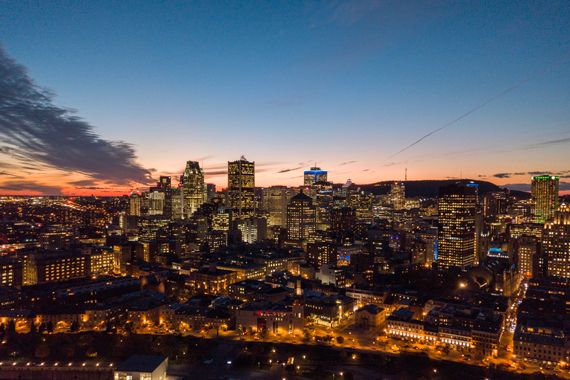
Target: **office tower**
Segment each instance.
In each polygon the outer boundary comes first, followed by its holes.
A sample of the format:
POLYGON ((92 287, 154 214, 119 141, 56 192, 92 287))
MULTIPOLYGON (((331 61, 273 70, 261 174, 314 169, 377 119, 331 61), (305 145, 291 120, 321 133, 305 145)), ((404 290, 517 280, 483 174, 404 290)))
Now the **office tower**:
POLYGON ((228 203, 229 207, 232 211, 234 219, 239 219, 253 215, 255 211, 255 163, 247 161, 243 155, 238 161, 228 162, 228 203))
POLYGON ((309 170, 304 171, 304 185, 307 186, 311 186, 316 183, 319 182, 327 182, 328 171, 322 170, 318 167, 314 166, 316 167, 309 168, 311 169, 309 170))
POLYGON ((290 199, 294 196, 295 192, 294 190, 285 186, 274 186, 267 188, 262 189, 262 198, 261 205, 262 209, 268 213, 268 226, 278 226, 285 227, 287 223, 287 207, 290 199))
POLYGON ((554 215, 552 220, 546 223, 543 233, 543 248, 546 261, 547 275, 550 276, 565 278, 570 278, 570 205, 562 204, 560 208, 554 215))
POLYGON ((184 193, 183 188, 179 186, 180 187, 172 189, 171 202, 172 209, 172 213, 171 218, 177 220, 184 219, 184 193))
POLYGON ((405 194, 405 186, 404 182, 395 181, 391 185, 390 191, 389 198, 390 203, 395 210, 400 210, 404 208, 406 199, 405 194))
POLYGON ((182 213, 185 219, 190 218, 194 213, 207 199, 207 195, 204 180, 204 174, 197 161, 187 161, 185 170, 181 177, 181 184, 183 195, 183 211, 182 213))
POLYGON ((558 207, 559 187, 559 177, 553 176, 542 175, 532 177, 531 188, 531 192, 533 204, 533 212, 536 223, 544 223, 553 217, 554 213, 558 207))
POLYGON ((312 242, 307 245, 307 262, 317 268, 330 263, 336 263, 337 257, 335 245, 330 242, 317 241, 319 242, 312 242))
POLYGON ((292 198, 291 199, 287 208, 287 221, 288 239, 295 241, 303 241, 313 236, 315 232, 316 222, 316 212, 311 198, 301 191, 301 192, 292 198))
POLYGON ((212 183, 207 183, 206 185, 206 189, 207 197, 206 195, 207 201, 207 202, 211 202, 216 196, 216 185, 212 183))
POLYGON ((147 198, 148 196, 148 215, 153 216, 163 215, 164 211, 165 193, 157 190, 155 190, 148 193, 147 198))
POLYGON ((459 267, 463 268, 474 265, 476 259, 475 252, 475 231, 476 229, 475 220, 477 200, 477 187, 460 184, 453 184, 448 186, 440 188, 438 204, 438 264, 440 268, 445 269, 452 267, 459 267))
POLYGON ((259 241, 265 240, 267 236, 267 219, 263 217, 253 217, 249 218, 243 219, 237 221, 237 228, 240 232, 242 241, 250 244, 259 241))
POLYGON ((508 190, 505 189, 500 191, 488 192, 483 198, 483 214, 485 219, 490 220, 494 220, 498 215, 502 215, 507 213, 508 203, 508 190))
POLYGON ((513 248, 513 252, 516 259, 518 273, 528 278, 533 277, 537 271, 536 265, 537 256, 540 251, 539 239, 533 236, 524 235, 514 240, 512 244, 513 248))
POLYGON ((137 193, 132 193, 129 198, 129 215, 134 216, 141 216, 141 210, 142 202, 141 195, 137 193))
POLYGON ((354 209, 350 207, 336 207, 331 209, 330 227, 330 231, 335 234, 338 238, 342 239, 351 236, 356 224, 356 213, 354 209))
POLYGON ((166 218, 172 218, 172 195, 171 176, 161 176, 157 185, 157 190, 164 193, 164 197, 163 216, 166 218))

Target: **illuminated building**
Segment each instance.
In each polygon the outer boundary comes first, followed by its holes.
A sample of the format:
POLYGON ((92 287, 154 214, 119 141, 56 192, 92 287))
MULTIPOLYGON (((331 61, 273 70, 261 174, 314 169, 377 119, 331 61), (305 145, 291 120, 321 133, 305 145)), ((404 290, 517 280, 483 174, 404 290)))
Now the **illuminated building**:
POLYGON ((559 202, 559 177, 553 176, 542 175, 532 177, 531 187, 532 203, 533 201, 532 209, 535 220, 538 223, 545 223, 554 216, 554 212, 557 210, 559 202))
POLYGON ((141 216, 141 208, 142 202, 141 195, 137 193, 132 193, 129 198, 129 215, 134 216, 141 216))
POLYGON ((8 256, 4 256, 0 257, 0 286, 17 287, 22 286, 23 282, 23 264, 21 259, 13 255, 8 256))
POLYGON ((203 268, 199 270, 191 272, 188 276, 186 283, 193 293, 198 294, 220 295, 227 294, 228 286, 238 281, 238 276, 237 272, 212 268, 203 268))
POLYGON ((399 210, 404 209, 406 200, 405 193, 405 186, 404 182, 395 181, 391 185, 390 191, 389 198, 390 203, 395 210, 399 210))
POLYGON ((88 276, 89 272, 88 265, 88 257, 81 253, 70 251, 42 251, 31 253, 25 258, 28 266, 27 270, 34 273, 28 274, 29 278, 34 278, 30 284, 40 284, 63 281, 79 278, 84 278, 88 276))
POLYGON ((518 273, 528 278, 532 277, 537 275, 536 261, 539 253, 539 241, 536 237, 530 236, 523 236, 513 241, 513 250, 516 258, 518 273))
POLYGON ((264 240, 267 235, 267 219, 263 217, 250 217, 252 218, 241 219, 237 221, 237 228, 240 232, 242 241, 250 244, 255 242, 264 240))
POLYGON ((489 192, 484 195, 483 200, 483 215, 487 220, 492 219, 499 215, 503 215, 507 213, 508 203, 508 190, 502 190, 504 191, 489 192))
POLYGON ((304 171, 304 185, 307 186, 311 186, 318 182, 327 182, 328 171, 322 170, 318 167, 313 167, 308 170, 304 171))
POLYGON ((347 207, 342 207, 338 208, 336 207, 331 210, 331 224, 330 231, 340 237, 350 236, 356 224, 356 212, 353 208, 347 207))
POLYGON ((187 161, 185 169, 180 179, 183 196, 183 202, 182 204, 183 210, 182 214, 186 219, 191 217, 200 206, 207 201, 207 196, 206 187, 204 181, 204 175, 203 171, 200 167, 198 162, 194 161, 187 161))
POLYGON ((161 191, 155 190, 148 193, 148 215, 153 216, 163 215, 164 211, 165 201, 165 193, 161 191))
POLYGON ((227 232, 229 229, 229 214, 227 213, 216 213, 212 215, 211 224, 211 229, 215 231, 223 231, 227 232))
POLYGON ((157 190, 164 193, 163 217, 170 218, 172 217, 172 197, 173 193, 171 183, 171 176, 161 176, 157 185, 157 190))
POLYGON ((570 278, 570 205, 563 204, 555 214, 551 221, 546 223, 543 233, 543 249, 547 264, 547 275, 550 276, 565 278, 570 278))
POLYGON ((287 223, 287 205, 294 194, 294 190, 285 186, 270 186, 272 187, 262 189, 262 209, 269 214, 268 221, 268 226, 278 226, 285 227, 287 223))
POLYGON ((514 352, 518 358, 539 364, 554 365, 570 362, 570 341, 568 337, 568 322, 570 315, 570 308, 568 308, 568 299, 570 299, 570 279, 551 278, 534 278, 529 280, 525 298, 519 306, 517 313, 517 324, 514 336, 514 352))
POLYGON ((314 236, 316 224, 316 212, 312 202, 312 198, 306 195, 302 191, 291 199, 287 207, 287 223, 288 239, 295 241, 305 241, 314 236))
POLYGON ((337 258, 335 246, 329 242, 322 242, 318 241, 314 242, 308 243, 307 248, 307 262, 314 266, 318 268, 324 265, 331 263, 335 263, 337 258))
POLYGON ((236 325, 238 329, 243 330, 250 329, 256 332, 266 332, 274 334, 291 332, 295 330, 301 330, 304 326, 305 321, 303 307, 299 304, 294 302, 290 305, 282 303, 277 303, 269 301, 250 302, 245 304, 236 311, 236 325))
POLYGON ((106 250, 105 249, 101 250, 95 251, 88 254, 89 261, 90 275, 93 276, 97 276, 105 274, 109 274, 115 272, 120 272, 120 259, 117 254, 117 253, 112 250, 106 250))
POLYGON ((238 161, 228 162, 228 203, 229 207, 232 211, 234 219, 239 219, 245 217, 252 216, 255 211, 255 163, 247 161, 243 155, 238 161))
POLYGON ((475 221, 477 198, 477 188, 460 184, 454 184, 440 188, 438 204, 438 255, 437 260, 440 268, 445 269, 452 267, 458 267, 463 268, 471 266, 475 263, 475 232, 476 228, 475 221))

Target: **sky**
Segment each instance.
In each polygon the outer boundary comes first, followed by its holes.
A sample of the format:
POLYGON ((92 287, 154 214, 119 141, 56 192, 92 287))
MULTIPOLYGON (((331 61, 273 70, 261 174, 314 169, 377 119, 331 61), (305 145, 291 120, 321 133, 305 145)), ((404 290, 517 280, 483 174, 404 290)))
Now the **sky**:
POLYGON ((302 184, 302 172, 315 164, 329 171, 329 179, 335 182, 369 183, 403 178, 406 167, 409 179, 473 178, 526 190, 532 173, 555 173, 561 176, 561 190, 570 191, 570 2, 566 1, 338 1, 310 2, 292 1, 0 1, 0 194, 122 194, 145 187, 161 175, 179 176, 188 160, 201 161, 208 181, 225 188, 227 162, 243 155, 256 163, 256 186, 302 184))

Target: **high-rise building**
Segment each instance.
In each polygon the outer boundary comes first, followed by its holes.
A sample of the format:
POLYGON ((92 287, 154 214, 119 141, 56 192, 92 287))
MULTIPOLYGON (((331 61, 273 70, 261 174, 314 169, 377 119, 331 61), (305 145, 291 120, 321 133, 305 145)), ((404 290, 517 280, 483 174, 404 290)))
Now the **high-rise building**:
POLYGON ((555 176, 542 175, 532 177, 531 188, 531 192, 533 204, 533 213, 536 223, 545 223, 554 216, 554 212, 557 210, 559 203, 559 177, 555 176))
POLYGON ((551 221, 546 223, 543 233, 543 249, 546 260, 547 275, 550 276, 565 278, 570 278, 570 205, 562 204, 558 211, 554 215, 551 221))
POLYGON ((268 226, 280 226, 285 227, 287 223, 287 208, 289 201, 294 195, 294 190, 285 186, 270 186, 272 187, 262 189, 262 200, 261 205, 262 209, 268 213, 268 226))
POLYGON ((458 184, 452 184, 452 185, 441 187, 439 192, 438 209, 438 264, 440 268, 445 269, 452 267, 459 267, 464 268, 472 265, 476 262, 475 239, 475 232, 476 228, 475 221, 477 201, 477 188, 473 186, 458 184))
POLYGON ((148 215, 154 216, 163 215, 164 211, 165 197, 165 193, 161 191, 155 190, 148 193, 148 215))
POLYGON ((142 202, 141 195, 137 193, 132 193, 129 198, 129 215, 134 216, 141 216, 141 210, 142 202))
POLYGON ((287 208, 287 221, 288 239, 295 241, 305 241, 314 235, 316 226, 316 211, 311 198, 302 192, 291 198, 291 199, 287 208))
POLYGON ((307 186, 311 186, 316 183, 319 182, 327 182, 328 171, 322 170, 318 167, 314 166, 316 167, 312 167, 308 170, 304 171, 304 185, 307 186))
POLYGON ((513 251, 515 255, 518 273, 528 278, 535 276, 537 271, 536 264, 540 250, 539 240, 533 236, 526 236, 526 235, 514 240, 513 244, 513 251))
POLYGON ((157 185, 157 190, 164 193, 164 197, 163 216, 167 218, 172 218, 172 193, 171 176, 161 176, 157 185))
POLYGON ((238 161, 228 162, 228 202, 234 219, 240 219, 246 217, 253 216, 255 209, 255 163, 247 161, 243 155, 238 161))
POLYGON ((200 206, 207 201, 207 196, 206 187, 204 181, 204 175, 203 171, 200 167, 198 162, 194 161, 187 161, 185 169, 180 179, 183 196, 183 204, 182 202, 183 210, 182 215, 188 220, 200 206))
POLYGON ((396 181, 391 184, 389 199, 390 203, 394 209, 399 210, 404 209, 405 205, 406 198, 405 193, 405 186, 404 182, 396 181))

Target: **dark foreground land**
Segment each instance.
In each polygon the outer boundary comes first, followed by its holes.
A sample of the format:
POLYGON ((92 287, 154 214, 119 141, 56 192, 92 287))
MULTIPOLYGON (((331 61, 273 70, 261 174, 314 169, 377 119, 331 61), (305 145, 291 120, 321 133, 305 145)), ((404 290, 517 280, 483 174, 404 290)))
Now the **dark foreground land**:
POLYGON ((280 344, 261 342, 248 342, 220 339, 205 339, 177 336, 130 335, 126 336, 92 333, 37 335, 36 334, 16 335, 4 339, 0 347, 0 379, 28 379, 51 378, 99 379, 112 378, 112 367, 131 354, 159 354, 170 357, 169 375, 182 379, 320 379, 479 379, 551 379, 555 378, 539 374, 531 375, 516 375, 497 368, 486 368, 450 362, 434 361, 421 354, 408 354, 392 355, 323 346, 280 344), (76 367, 79 372, 69 372, 63 377, 57 375, 45 377, 48 368, 54 368, 55 362, 59 371, 64 365, 68 371, 76 367), (90 368, 98 374, 93 377, 85 376, 90 368), (24 368, 19 375, 15 373, 17 368, 24 368), (41 370, 44 376, 37 374, 41 370))

